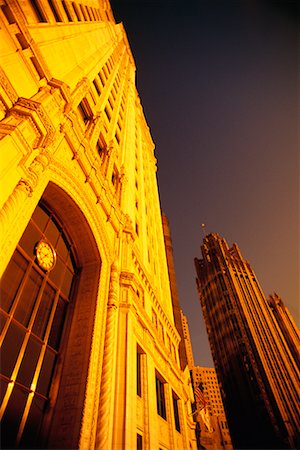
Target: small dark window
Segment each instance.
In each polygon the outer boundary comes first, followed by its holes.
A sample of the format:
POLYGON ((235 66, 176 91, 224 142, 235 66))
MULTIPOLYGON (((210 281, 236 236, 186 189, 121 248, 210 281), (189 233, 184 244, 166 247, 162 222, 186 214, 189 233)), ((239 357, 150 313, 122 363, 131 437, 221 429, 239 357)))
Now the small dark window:
POLYGON ((44 72, 37 58, 33 56, 33 57, 30 58, 31 61, 40 79, 44 78, 44 72))
POLYGON ((49 5, 54 16, 56 21, 58 22, 62 22, 62 18, 61 18, 60 14, 56 5, 52 0, 48 0, 49 5))
POLYGON ((100 96, 101 95, 101 91, 99 83, 96 78, 95 80, 94 78, 93 83, 98 95, 100 96))
POLYGON ((28 42, 24 35, 22 33, 18 33, 17 32, 16 37, 18 40, 22 49, 27 49, 29 47, 29 43, 28 42))
POLYGON ((107 107, 105 107, 105 111, 104 109, 106 115, 108 119, 109 122, 111 119, 111 114, 107 107))
POLYGON ((119 176, 117 168, 115 167, 112 174, 111 181, 115 189, 117 190, 119 181, 119 176))
POLYGON ((71 22, 73 21, 69 10, 67 5, 65 1, 63 0, 61 1, 63 2, 61 2, 65 12, 69 21, 71 22))
POLYGON ((96 146, 97 150, 98 153, 101 158, 103 157, 104 153, 104 149, 102 145, 98 142, 96 146))
POLYGON ((30 2, 37 17, 40 23, 41 22, 47 22, 46 17, 40 5, 38 0, 31 0, 30 2))
POLYGON ((77 4, 74 2, 72 2, 72 4, 76 17, 78 21, 81 21, 81 17, 79 12, 77 4))
POLYGON ((166 409, 165 400, 164 383, 158 374, 156 374, 156 386, 157 406, 157 410, 158 414, 163 418, 166 419, 166 409))
POLYGON ((178 398, 174 392, 173 393, 173 405, 174 415, 175 427, 178 432, 180 432, 180 424, 179 415, 178 402, 178 398))
POLYGON ((81 101, 78 106, 78 110, 80 115, 82 119, 85 124, 89 121, 90 117, 87 107, 83 101, 81 101))
POLYGON ((88 15, 87 17, 86 7, 83 5, 79 4, 80 7, 85 20, 86 21, 88 21, 88 15))
POLYGON ((4 5, 1 6, 2 11, 4 14, 9 24, 11 24, 15 23, 15 21, 14 16, 9 7, 10 6, 4 5))
POLYGON ((137 433, 137 450, 142 450, 143 448, 143 440, 142 435, 141 435, 137 433))
POLYGON ((137 369, 136 373, 137 381, 137 395, 141 397, 142 395, 142 388, 141 375, 142 365, 141 367, 142 360, 141 362, 142 356, 141 352, 139 348, 137 348, 137 369))

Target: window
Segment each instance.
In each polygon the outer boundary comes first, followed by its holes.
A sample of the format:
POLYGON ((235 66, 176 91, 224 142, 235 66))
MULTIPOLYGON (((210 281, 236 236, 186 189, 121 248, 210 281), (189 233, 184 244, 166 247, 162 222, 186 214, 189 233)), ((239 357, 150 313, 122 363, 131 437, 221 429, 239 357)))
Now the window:
POLYGON ((93 83, 98 95, 100 96, 101 94, 101 88, 98 80, 95 78, 93 81, 93 83))
POLYGON ((137 395, 141 397, 142 395, 142 352, 140 348, 138 346, 137 349, 137 359, 136 364, 137 362, 136 373, 136 378, 137 384, 136 388, 137 390, 137 395))
POLYGON ((141 436, 138 432, 137 434, 137 450, 142 450, 143 448, 143 441, 142 434, 141 436))
POLYGON ((91 115, 91 114, 89 110, 88 104, 86 99, 85 99, 81 101, 78 106, 78 111, 80 115, 81 118, 86 125, 89 120, 91 115))
POLYGON ((174 415, 175 427, 178 432, 180 432, 180 424, 179 415, 178 402, 178 398, 174 392, 172 393, 173 401, 173 407, 174 415))
POLYGON ((105 143, 101 137, 100 135, 96 145, 96 149, 101 160, 104 160, 106 152, 106 147, 105 143))
POLYGON ((31 0, 30 2, 33 9, 36 15, 39 22, 47 22, 47 20, 43 10, 41 7, 40 2, 37 0, 31 0))
POLYGON ((157 411, 160 416, 166 420, 166 412, 165 397, 164 386, 165 382, 164 382, 161 377, 157 372, 156 377, 156 386, 157 406, 157 411))
POLYGON ((67 17, 70 22, 72 22, 72 18, 70 12, 66 3, 65 0, 61 0, 63 1, 61 3, 63 7, 67 17))
POLYGON ((62 19, 60 15, 59 11, 55 2, 52 1, 54 0, 49 0, 49 5, 51 9, 56 21, 58 22, 62 22, 62 19))
POLYGON ((114 171, 113 169, 111 180, 112 184, 117 191, 119 180, 119 175, 118 171, 116 167, 114 167, 114 171))
POLYGON ((56 363, 60 357, 62 337, 67 315, 72 310, 69 306, 73 296, 73 287, 77 272, 70 243, 52 213, 40 204, 35 210, 3 276, 1 284, 1 300, 0 317, 4 325, 2 332, 3 341, 1 350, 2 356, 0 377, 4 395, 2 401, 3 415, 1 425, 1 443, 3 447, 40 448, 39 433, 45 411, 51 396, 51 387, 53 383, 56 363), (45 264, 46 252, 39 257, 37 251, 37 243, 47 244, 47 249, 55 255, 55 263, 46 268, 45 264))

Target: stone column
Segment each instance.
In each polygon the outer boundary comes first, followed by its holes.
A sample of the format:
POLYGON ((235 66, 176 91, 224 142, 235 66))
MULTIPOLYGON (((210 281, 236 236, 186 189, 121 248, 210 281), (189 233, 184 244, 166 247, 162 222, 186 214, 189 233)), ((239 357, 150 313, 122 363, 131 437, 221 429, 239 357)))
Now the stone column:
POLYGON ((115 380, 116 353, 117 335, 118 303, 119 305, 119 274, 116 263, 113 263, 111 268, 110 285, 108 300, 105 339, 100 394, 100 404, 98 414, 96 439, 95 448, 101 450, 106 450, 111 448, 112 439, 113 419, 114 411, 113 406, 114 402, 115 380))
POLYGON ((44 153, 36 157, 27 170, 26 178, 21 178, 13 191, 4 204, 0 211, 0 217, 1 257, 0 273, 2 273, 11 255, 9 252, 12 253, 16 246, 22 232, 21 226, 25 227, 27 223, 20 223, 19 217, 28 198, 32 196, 34 190, 38 184, 41 176, 49 162, 48 158, 44 153))

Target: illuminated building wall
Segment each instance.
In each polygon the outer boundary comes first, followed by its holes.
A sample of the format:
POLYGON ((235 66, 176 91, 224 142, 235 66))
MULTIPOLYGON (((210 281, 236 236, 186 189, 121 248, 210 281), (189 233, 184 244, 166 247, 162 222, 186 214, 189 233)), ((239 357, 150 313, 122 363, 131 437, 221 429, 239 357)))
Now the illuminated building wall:
POLYGON ((230 249, 225 240, 216 234, 209 234, 204 239, 202 247, 202 259, 195 259, 198 289, 209 340, 220 386, 233 445, 237 448, 297 448, 299 441, 300 420, 298 403, 299 395, 299 332, 293 320, 276 296, 266 299, 250 265, 242 256, 236 243, 230 249))
POLYGON ((172 449, 195 448, 194 424, 191 414, 192 395, 186 374, 181 370, 179 356, 180 336, 175 325, 157 185, 154 146, 135 85, 135 65, 122 23, 116 24, 108 1, 19 0, 1 2, 0 127, 1 182, 0 197, 1 250, 0 254, 1 292, 1 427, 3 447, 107 449, 117 448, 172 449))

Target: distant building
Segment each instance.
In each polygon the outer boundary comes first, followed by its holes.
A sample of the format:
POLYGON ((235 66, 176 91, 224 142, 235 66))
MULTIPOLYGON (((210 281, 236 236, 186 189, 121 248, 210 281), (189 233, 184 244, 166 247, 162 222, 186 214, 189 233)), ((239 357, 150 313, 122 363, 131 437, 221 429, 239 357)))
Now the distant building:
POLYGON ((191 406, 193 399, 189 371, 181 356, 177 304, 171 292, 157 183, 154 146, 135 84, 136 67, 123 25, 116 23, 108 0, 2 0, 0 7, 1 40, 0 61, 0 190, 1 360, 1 448, 50 448, 90 450, 145 449, 179 450, 196 448, 195 429, 191 406))
POLYGON ((299 408, 299 345, 300 341, 299 332, 294 321, 277 295, 266 299, 250 265, 242 256, 236 243, 230 249, 225 240, 216 234, 209 234, 204 238, 202 248, 202 259, 195 259, 198 289, 209 340, 228 421, 232 441, 235 448, 248 448, 273 449, 298 448, 300 423, 299 408))
POLYGON ((191 340, 188 323, 187 317, 184 315, 182 311, 181 312, 181 317, 183 333, 184 338, 184 342, 186 350, 188 365, 189 369, 191 370, 195 367, 192 345, 191 340))
POLYGON ((216 372, 214 368, 210 368, 195 366, 192 371, 193 385, 196 386, 200 386, 204 397, 204 405, 197 417, 201 425, 201 445, 207 450, 230 450, 233 448, 227 422, 216 372))
POLYGON ((181 310, 182 324, 188 363, 192 378, 194 392, 198 392, 196 388, 200 386, 202 393, 200 398, 195 395, 195 411, 200 411, 193 414, 197 424, 196 428, 198 444, 198 449, 215 450, 232 450, 232 445, 224 409, 215 369, 195 366, 188 322, 186 317, 181 310))

